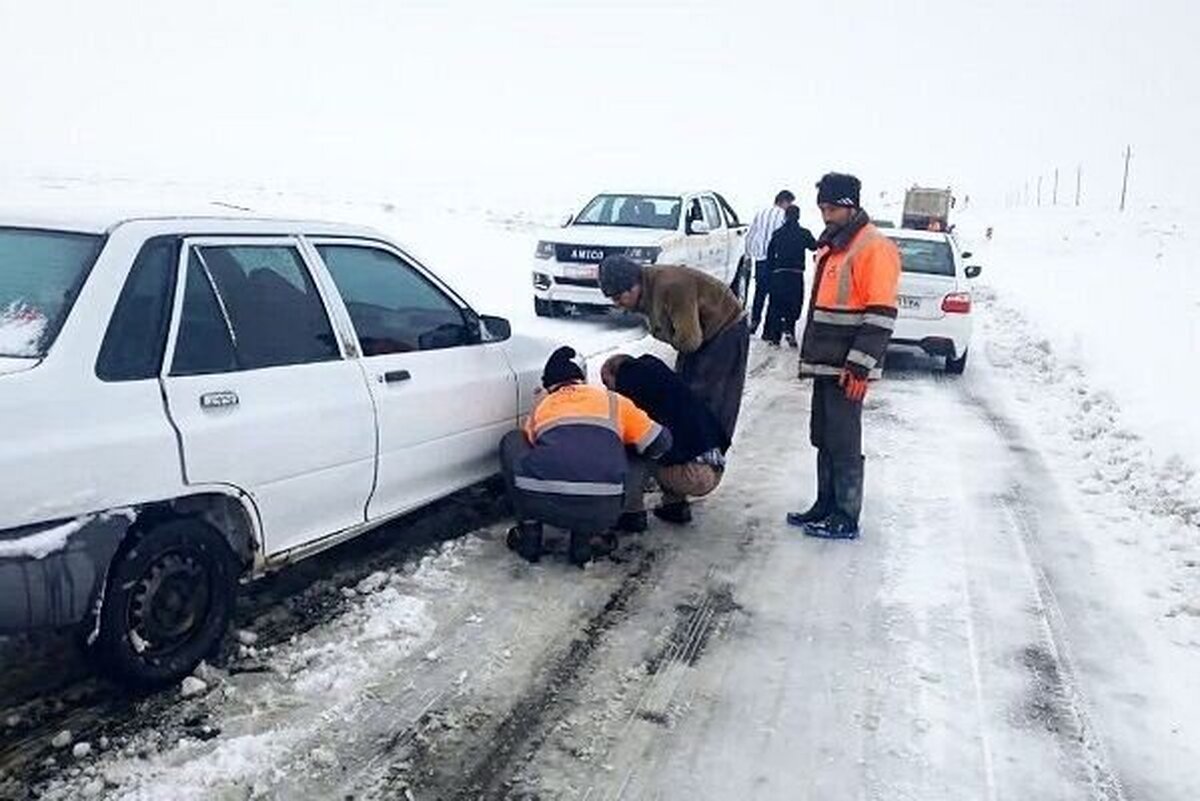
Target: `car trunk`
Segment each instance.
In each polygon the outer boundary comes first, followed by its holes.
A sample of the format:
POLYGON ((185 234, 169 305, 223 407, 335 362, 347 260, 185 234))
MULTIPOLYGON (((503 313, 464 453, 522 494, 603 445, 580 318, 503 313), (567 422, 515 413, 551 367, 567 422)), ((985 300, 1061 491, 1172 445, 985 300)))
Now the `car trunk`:
POLYGON ((913 273, 902 273, 898 293, 898 309, 900 317, 928 320, 942 319, 945 315, 942 309, 942 301, 947 294, 957 291, 954 277, 913 273))

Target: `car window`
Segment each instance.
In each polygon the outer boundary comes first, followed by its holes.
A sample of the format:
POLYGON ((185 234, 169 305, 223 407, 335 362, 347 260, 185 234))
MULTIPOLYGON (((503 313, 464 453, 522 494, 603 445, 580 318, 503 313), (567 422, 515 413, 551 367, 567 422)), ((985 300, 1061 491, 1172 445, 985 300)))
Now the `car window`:
POLYGON ((736 213, 730 205, 722 195, 716 193, 716 197, 724 213, 728 225, 732 228, 741 226, 740 221, 736 213))
POLYGON ((951 276, 955 276, 955 265, 952 250, 946 241, 932 241, 901 238, 892 239, 899 249, 902 261, 902 271, 911 273, 951 276))
POLYGON ((103 245, 103 237, 73 233, 9 228, 0 230, 0 356, 37 358, 45 355, 59 332, 103 245))
POLYGON ((103 381, 123 381, 153 379, 159 375, 169 326, 178 262, 180 241, 175 237, 157 237, 147 241, 138 253, 118 300, 104 337, 96 367, 96 375, 103 381))
POLYGON ((253 369, 336 360, 341 357, 330 322, 315 285, 297 249, 291 246, 243 245, 194 247, 189 255, 183 312, 173 368, 175 375, 253 369))
POLYGON ((719 209, 714 198, 706 195, 701 198, 704 216, 711 230, 716 230, 722 228, 722 221, 719 209))
POLYGON ((605 194, 596 197, 586 205, 574 221, 574 225, 596 225, 650 228, 672 230, 677 229, 681 204, 679 197, 636 195, 617 195, 605 194))
POLYGON ((695 221, 703 219, 703 213, 699 198, 691 198, 688 204, 687 221, 690 231, 690 224, 695 221))
POLYGON ((316 246, 345 302, 356 331, 363 354, 368 356, 447 348, 471 344, 474 340, 463 309, 412 266, 390 252, 369 246, 324 244, 316 246))

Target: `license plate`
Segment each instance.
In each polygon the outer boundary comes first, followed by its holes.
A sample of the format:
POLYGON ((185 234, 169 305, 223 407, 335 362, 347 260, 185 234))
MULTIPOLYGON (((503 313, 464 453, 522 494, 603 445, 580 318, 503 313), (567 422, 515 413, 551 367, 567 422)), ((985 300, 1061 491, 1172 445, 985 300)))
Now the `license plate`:
POLYGON ((921 307, 921 302, 920 298, 909 296, 898 296, 898 309, 919 310, 921 307))
POLYGON ((598 278, 598 265, 568 265, 564 267, 564 273, 566 277, 577 279, 585 279, 590 280, 598 278))

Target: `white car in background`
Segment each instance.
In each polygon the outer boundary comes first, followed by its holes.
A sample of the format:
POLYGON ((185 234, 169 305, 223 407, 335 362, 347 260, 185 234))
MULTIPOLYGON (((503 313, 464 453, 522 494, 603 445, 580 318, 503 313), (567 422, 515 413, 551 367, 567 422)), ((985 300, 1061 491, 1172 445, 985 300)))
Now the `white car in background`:
POLYGON ((610 301, 600 292, 597 276, 599 263, 608 255, 621 254, 647 264, 657 263, 688 266, 712 275, 731 287, 742 301, 746 299, 750 274, 745 263, 745 236, 747 228, 719 192, 703 191, 679 194, 650 194, 604 193, 596 196, 550 237, 537 243, 533 279, 535 311, 540 316, 555 316, 574 311, 612 307, 610 301))
POLYGON ((965 370, 973 327, 972 304, 969 281, 982 273, 982 267, 966 264, 973 254, 961 251, 952 234, 897 228, 885 228, 880 231, 897 245, 902 259, 902 273, 898 295, 898 318, 891 342, 893 346, 918 348, 931 355, 945 357, 945 368, 948 373, 960 374, 965 370))
POLYGON ((229 217, 32 214, 0 215, 0 632, 81 625, 102 664, 120 679, 156 685, 183 677, 219 644, 227 626, 238 580, 303 558, 498 472, 498 442, 529 410, 551 342, 513 335, 505 319, 481 316, 405 250, 373 230, 330 223, 229 217))

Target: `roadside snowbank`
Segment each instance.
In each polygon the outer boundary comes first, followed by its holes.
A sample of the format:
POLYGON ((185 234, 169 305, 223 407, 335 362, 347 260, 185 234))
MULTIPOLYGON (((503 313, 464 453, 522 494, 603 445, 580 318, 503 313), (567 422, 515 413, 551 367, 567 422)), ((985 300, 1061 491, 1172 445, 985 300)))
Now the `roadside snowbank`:
POLYGON ((1056 353, 1055 370, 1086 369, 1096 388, 1112 395, 1103 402, 1120 407, 1126 429, 1144 438, 1154 464, 1169 465, 1175 456, 1195 466, 1200 463, 1200 416, 1189 412, 1200 386, 1200 376, 1194 363, 1200 346, 1200 211, 1159 208, 1109 213, 1062 208, 1008 210, 994 214, 973 210, 963 215, 961 228, 968 233, 967 247, 985 267, 983 283, 996 288, 1005 302, 1023 310, 1030 337, 1036 328, 1056 353), (990 244, 981 235, 987 226, 995 227, 990 244))

